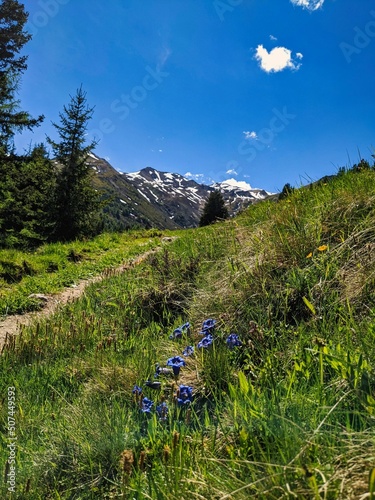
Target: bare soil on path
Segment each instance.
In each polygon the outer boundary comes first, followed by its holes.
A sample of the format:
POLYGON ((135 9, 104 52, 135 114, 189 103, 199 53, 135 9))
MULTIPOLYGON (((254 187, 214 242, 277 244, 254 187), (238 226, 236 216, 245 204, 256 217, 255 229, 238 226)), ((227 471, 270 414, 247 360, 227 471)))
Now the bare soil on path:
POLYGON ((40 298, 43 308, 37 311, 16 315, 10 315, 0 322, 0 350, 3 348, 4 344, 12 338, 20 333, 22 327, 36 323, 39 319, 48 317, 68 303, 76 300, 82 296, 87 286, 93 283, 99 282, 108 277, 121 274, 138 265, 150 255, 159 251, 161 247, 157 247, 144 253, 133 259, 115 268, 106 271, 92 278, 80 280, 76 286, 67 288, 56 294, 44 295, 40 298))

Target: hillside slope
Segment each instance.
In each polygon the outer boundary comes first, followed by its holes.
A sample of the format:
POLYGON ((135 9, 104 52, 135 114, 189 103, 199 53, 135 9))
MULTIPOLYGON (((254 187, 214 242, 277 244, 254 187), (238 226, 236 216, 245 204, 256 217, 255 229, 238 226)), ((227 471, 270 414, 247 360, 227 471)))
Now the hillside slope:
POLYGON ((119 230, 137 227, 166 229, 191 228, 198 226, 203 207, 210 193, 216 189, 221 191, 228 207, 229 214, 233 216, 250 204, 255 203, 272 195, 264 190, 253 189, 247 183, 238 183, 233 179, 209 186, 190 180, 179 174, 158 171, 149 167, 133 173, 122 173, 117 171, 105 160, 90 153, 88 163, 95 173, 94 178, 95 187, 102 192, 109 202, 104 211, 104 229, 119 230))
POLYGON ((157 228, 174 229, 179 227, 168 214, 156 205, 152 205, 137 189, 134 185, 127 177, 116 170, 104 159, 99 158, 94 155, 89 155, 88 164, 92 167, 96 175, 93 177, 95 187, 104 193, 109 202, 105 210, 105 229, 118 230, 139 227, 149 228, 153 227, 157 228))
MULTIPOLYGON (((0 361, 2 391, 15 385, 22 414, 18 419, 19 453, 18 481, 36 498, 104 498, 108 497, 178 499, 278 499, 283 498, 356 500, 370 498, 375 488, 375 369, 375 169, 359 172, 347 172, 323 183, 297 190, 281 202, 262 201, 235 218, 209 227, 173 232, 176 237, 160 254, 155 254, 124 275, 111 277, 88 289, 86 295, 46 323, 24 331, 22 337, 7 346, 0 361)), ((5 407, 0 415, 6 421, 5 407)))

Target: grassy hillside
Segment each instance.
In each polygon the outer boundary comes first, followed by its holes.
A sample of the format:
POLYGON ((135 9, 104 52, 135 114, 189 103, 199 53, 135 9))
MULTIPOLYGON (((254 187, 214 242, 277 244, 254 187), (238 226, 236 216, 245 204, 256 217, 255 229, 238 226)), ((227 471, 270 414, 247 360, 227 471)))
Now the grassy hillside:
POLYGON ((55 294, 67 287, 74 286, 81 279, 88 279, 122 264, 136 255, 151 249, 160 244, 160 237, 164 233, 156 230, 134 230, 119 234, 113 233, 101 235, 91 240, 76 241, 69 243, 55 243, 42 245, 33 252, 28 252, 12 249, 0 249, 0 317, 39 309, 43 304, 33 294, 55 294))
MULTIPOLYGON (((235 219, 222 224, 174 233, 179 238, 132 270, 89 287, 84 297, 43 323, 23 331, 21 336, 5 348, 0 359, 2 402, 2 464, 9 458, 12 433, 16 433, 16 498, 39 499, 279 499, 346 499, 375 498, 375 342, 375 171, 347 172, 326 183, 298 190, 281 202, 260 202, 235 219), (178 375, 161 370, 155 378, 156 366, 167 368, 167 360, 180 355, 185 363, 178 375), (7 401, 13 397, 7 387, 15 387, 15 428, 9 429, 7 401), (186 357, 182 353, 187 346, 194 346, 194 353, 186 357), (212 320, 202 335, 202 324, 207 318, 212 320)), ((11 498, 6 482, 0 488, 2 498, 11 498)), ((3 465, 4 479, 12 471, 3 465)))

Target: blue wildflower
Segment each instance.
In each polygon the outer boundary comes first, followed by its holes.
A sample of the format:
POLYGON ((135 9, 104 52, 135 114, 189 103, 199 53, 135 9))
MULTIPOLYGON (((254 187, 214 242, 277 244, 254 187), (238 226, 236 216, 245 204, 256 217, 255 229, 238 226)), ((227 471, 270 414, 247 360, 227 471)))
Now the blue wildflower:
POLYGON ((185 357, 192 355, 194 352, 194 346, 187 346, 182 353, 185 357))
POLYGON ((169 337, 170 340, 181 338, 183 334, 183 332, 181 328, 176 328, 173 332, 169 337))
POLYGON ((189 386, 180 385, 179 389, 177 392, 177 401, 179 406, 182 406, 190 404, 192 402, 193 394, 192 395, 193 388, 189 386))
POLYGON ((207 334, 197 345, 197 346, 199 349, 202 348, 206 348, 210 346, 213 342, 213 337, 211 334, 207 334))
POLYGON ((201 335, 207 336, 208 334, 212 334, 214 330, 216 322, 216 320, 212 319, 208 319, 204 321, 202 325, 202 329, 200 332, 201 335))
POLYGON ((174 375, 176 376, 179 374, 181 367, 182 367, 186 365, 186 363, 183 358, 182 358, 179 356, 174 356, 176 357, 170 358, 167 361, 167 365, 172 367, 174 375))
POLYGON ((138 395, 142 393, 142 388, 136 385, 135 385, 132 391, 133 394, 138 395))
POLYGON ((150 414, 151 413, 151 409, 154 404, 154 402, 146 397, 144 397, 141 402, 141 411, 144 413, 150 414))
POLYGON ((230 350, 237 346, 241 346, 242 344, 242 342, 240 340, 238 335, 233 333, 229 335, 226 341, 227 344, 230 350))
POLYGON ((170 340, 182 338, 182 336, 185 331, 188 333, 190 327, 190 323, 187 322, 180 327, 176 328, 173 332, 169 337, 170 340))
POLYGON ((164 421, 167 419, 168 411, 168 407, 166 402, 163 402, 155 408, 158 414, 160 420, 164 421))

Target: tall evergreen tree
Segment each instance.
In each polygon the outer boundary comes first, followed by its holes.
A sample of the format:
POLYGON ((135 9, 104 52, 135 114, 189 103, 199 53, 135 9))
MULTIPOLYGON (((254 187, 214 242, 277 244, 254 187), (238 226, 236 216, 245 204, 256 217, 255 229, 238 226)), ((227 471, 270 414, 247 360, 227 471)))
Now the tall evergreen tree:
POLYGON ((213 223, 219 220, 227 219, 228 215, 228 211, 225 205, 224 199, 220 191, 216 190, 211 192, 208 198, 204 207, 203 212, 201 216, 199 226, 205 226, 213 223))
POLYGON ((48 240, 53 232, 54 222, 51 216, 51 203, 55 190, 55 167, 49 159, 46 151, 43 145, 37 145, 27 156, 23 157, 12 155, 3 159, 0 164, 0 246, 6 247, 33 248, 48 240))
POLYGON ((13 150, 13 137, 15 133, 20 131, 25 128, 32 128, 42 122, 43 116, 37 118, 33 118, 26 112, 20 110, 20 103, 15 97, 19 86, 21 74, 27 69, 26 61, 28 56, 19 54, 24 45, 31 39, 31 35, 24 31, 24 26, 27 20, 28 14, 25 12, 24 5, 15 0, 0 0, 0 154, 7 154, 13 150))
POLYGON ((81 87, 71 99, 69 105, 64 107, 64 112, 59 114, 61 124, 52 123, 60 136, 60 142, 56 142, 47 136, 47 142, 51 145, 58 169, 56 194, 54 206, 56 211, 55 216, 57 222, 55 238, 61 240, 69 240, 94 234, 97 230, 99 222, 100 197, 93 187, 91 182, 92 170, 86 161, 89 153, 96 147, 96 140, 85 145, 87 125, 93 114, 93 109, 87 105, 86 94, 81 87))

